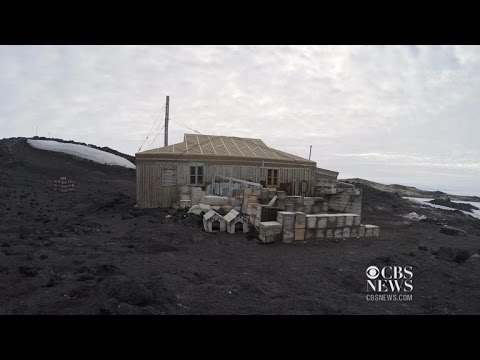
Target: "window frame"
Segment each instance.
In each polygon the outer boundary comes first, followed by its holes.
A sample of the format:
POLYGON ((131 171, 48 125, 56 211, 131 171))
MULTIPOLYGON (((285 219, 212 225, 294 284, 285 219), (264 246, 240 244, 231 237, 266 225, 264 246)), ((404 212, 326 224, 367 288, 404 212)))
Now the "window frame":
POLYGON ((279 185, 279 179, 280 169, 278 168, 266 168, 267 172, 266 173, 266 180, 265 178, 266 186, 269 187, 278 187, 279 185))
POLYGON ((189 185, 199 186, 203 186, 205 182, 205 176, 204 165, 202 164, 192 164, 190 165, 189 166, 189 185), (201 174, 199 174, 199 168, 201 168, 201 174), (192 182, 192 178, 194 178, 196 182, 192 182), (202 181, 198 181, 200 176, 202 181), (194 168, 194 174, 191 173, 194 168))

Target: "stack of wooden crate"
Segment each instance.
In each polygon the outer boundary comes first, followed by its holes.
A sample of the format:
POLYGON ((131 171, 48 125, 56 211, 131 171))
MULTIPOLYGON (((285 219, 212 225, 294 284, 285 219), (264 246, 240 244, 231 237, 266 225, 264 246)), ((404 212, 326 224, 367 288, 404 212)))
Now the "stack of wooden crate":
POLYGON ((318 217, 315 215, 311 214, 307 214, 306 217, 306 229, 305 240, 310 241, 314 241, 316 237, 317 225, 317 221, 318 217))
POLYGON ((379 227, 374 225, 361 225, 361 219, 360 215, 354 214, 346 214, 340 213, 338 214, 319 214, 315 215, 317 218, 317 228, 315 240, 331 239, 333 238, 338 239, 355 238, 362 237, 379 236, 379 227))
POLYGON ((291 196, 286 196, 285 201, 285 211, 292 212, 295 210, 294 198, 291 196))
POLYGON ((76 191, 75 184, 74 180, 69 180, 65 177, 61 177, 61 178, 57 180, 53 180, 53 189, 54 191, 63 193, 72 192, 76 191))
POLYGON ((284 191, 277 191, 276 196, 277 194, 277 207, 282 210, 285 210, 286 192, 284 191))
POLYGON ((191 200, 191 205, 199 205, 202 198, 205 194, 201 187, 192 187, 190 188, 191 200))
POLYGON ((297 212, 295 215, 295 235, 294 240, 297 241, 304 241, 305 239, 306 219, 306 214, 302 212, 297 212))
POLYGON ((315 198, 311 197, 304 197, 303 200, 304 210, 303 210, 306 214, 310 214, 314 213, 313 209, 314 205, 314 202, 315 198))
POLYGON ((290 243, 294 241, 295 233, 295 218, 296 212, 280 211, 277 214, 277 222, 279 222, 282 226, 282 241, 286 243, 290 243))
POLYGON ((282 231, 282 226, 283 225, 278 222, 274 221, 270 221, 266 222, 260 222, 259 225, 259 240, 265 243, 269 243, 282 240, 281 239, 282 231))

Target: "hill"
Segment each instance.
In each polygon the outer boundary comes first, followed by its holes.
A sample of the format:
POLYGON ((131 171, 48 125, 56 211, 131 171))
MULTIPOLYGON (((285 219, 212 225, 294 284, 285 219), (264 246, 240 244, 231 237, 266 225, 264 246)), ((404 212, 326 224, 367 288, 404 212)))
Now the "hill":
POLYGON ((450 198, 450 200, 459 201, 480 202, 480 197, 476 196, 466 196, 449 194, 444 192, 438 191, 428 191, 419 189, 415 187, 411 187, 402 185, 394 184, 387 185, 363 179, 359 178, 352 178, 350 179, 341 180, 343 181, 356 184, 364 184, 379 190, 391 193, 395 193, 403 197, 415 197, 424 198, 443 199, 450 198))

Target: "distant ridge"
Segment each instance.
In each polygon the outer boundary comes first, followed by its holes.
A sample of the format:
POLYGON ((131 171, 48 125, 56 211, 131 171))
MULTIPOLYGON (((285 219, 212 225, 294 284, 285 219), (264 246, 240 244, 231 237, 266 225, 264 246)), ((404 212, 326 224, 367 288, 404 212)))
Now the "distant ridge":
POLYGON ((369 186, 381 191, 392 193, 395 193, 403 197, 413 197, 424 198, 443 199, 450 198, 450 200, 476 202, 480 202, 480 197, 476 196, 466 196, 449 194, 444 192, 438 191, 428 191, 419 189, 415 187, 406 186, 397 184, 393 184, 387 185, 363 179, 359 178, 352 178, 348 179, 343 179, 342 181, 350 183, 361 184, 369 186))

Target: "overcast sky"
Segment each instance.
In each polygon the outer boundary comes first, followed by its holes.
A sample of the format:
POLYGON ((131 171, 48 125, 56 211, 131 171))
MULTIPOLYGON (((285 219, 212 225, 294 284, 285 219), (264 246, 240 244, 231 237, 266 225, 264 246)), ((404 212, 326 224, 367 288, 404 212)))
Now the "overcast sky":
MULTIPOLYGON (((38 135, 57 137, 110 147, 134 155, 144 141, 155 120, 163 124, 165 96, 170 95, 170 118, 203 133, 260 138, 272 147, 308 158, 309 146, 313 144, 312 157, 317 166, 341 172, 339 178, 360 177, 385 183, 397 183, 460 193, 480 193, 480 121, 480 47, 474 46, 0 46, 0 137, 34 136, 38 126, 38 135)), ((183 133, 191 131, 172 121, 170 128, 169 143, 182 142, 183 133)), ((141 150, 163 146, 163 132, 152 144, 152 135, 141 150)))

